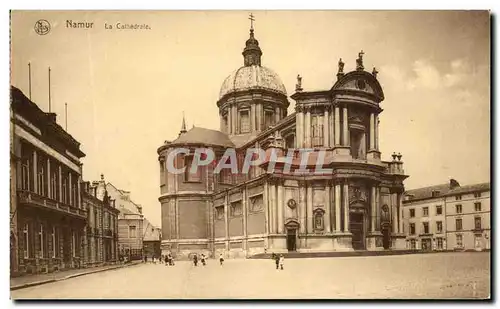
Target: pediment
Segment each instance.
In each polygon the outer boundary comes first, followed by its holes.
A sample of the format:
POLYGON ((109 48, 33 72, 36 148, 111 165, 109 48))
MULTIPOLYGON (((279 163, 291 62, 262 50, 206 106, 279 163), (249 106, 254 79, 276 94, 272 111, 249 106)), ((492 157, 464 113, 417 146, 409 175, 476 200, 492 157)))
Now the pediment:
POLYGON ((379 101, 381 101, 385 98, 380 84, 376 78, 371 74, 367 72, 363 71, 354 71, 349 73, 348 73, 339 79, 332 88, 332 90, 342 90, 359 91, 371 94, 378 98, 379 101))

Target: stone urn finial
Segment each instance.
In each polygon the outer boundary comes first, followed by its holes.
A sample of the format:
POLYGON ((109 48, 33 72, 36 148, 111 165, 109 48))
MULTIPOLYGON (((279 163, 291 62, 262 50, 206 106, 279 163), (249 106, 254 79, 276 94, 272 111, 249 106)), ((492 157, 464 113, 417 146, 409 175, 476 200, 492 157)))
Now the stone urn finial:
POLYGON ((392 155, 393 161, 397 161, 396 160, 397 155, 394 151, 392 155))
POLYGON ((402 156, 401 153, 398 153, 397 157, 399 162, 400 161, 401 161, 402 156))

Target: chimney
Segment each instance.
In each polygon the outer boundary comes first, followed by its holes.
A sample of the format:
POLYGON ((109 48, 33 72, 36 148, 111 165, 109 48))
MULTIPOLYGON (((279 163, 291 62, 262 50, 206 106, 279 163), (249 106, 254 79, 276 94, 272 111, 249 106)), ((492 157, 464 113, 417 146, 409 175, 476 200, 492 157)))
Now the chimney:
POLYGON ((50 113, 46 113, 47 118, 48 116, 49 121, 56 123, 54 122, 56 122, 56 118, 57 114, 56 113, 52 113, 48 112, 50 113))
POLYGON ((449 185, 451 190, 456 189, 454 188, 460 187, 460 184, 454 179, 450 178, 450 185, 449 185))

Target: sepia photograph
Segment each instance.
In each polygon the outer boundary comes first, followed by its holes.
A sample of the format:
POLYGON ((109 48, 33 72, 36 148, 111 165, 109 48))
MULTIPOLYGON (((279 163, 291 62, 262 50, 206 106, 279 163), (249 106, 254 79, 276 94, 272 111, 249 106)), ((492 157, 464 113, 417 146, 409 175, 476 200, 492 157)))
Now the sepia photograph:
POLYGON ((15 300, 307 300, 491 300, 491 114, 491 11, 484 10, 110 10, 10 10, 10 299, 15 300))

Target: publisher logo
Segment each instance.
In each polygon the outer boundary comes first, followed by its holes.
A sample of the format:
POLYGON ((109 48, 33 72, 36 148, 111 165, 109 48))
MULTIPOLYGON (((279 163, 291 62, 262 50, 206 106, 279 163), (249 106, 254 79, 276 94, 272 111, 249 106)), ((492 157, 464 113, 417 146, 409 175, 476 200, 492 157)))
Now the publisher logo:
POLYGON ((51 27, 49 22, 47 20, 41 19, 36 22, 34 28, 35 32, 39 35, 45 35, 50 32, 51 27))

